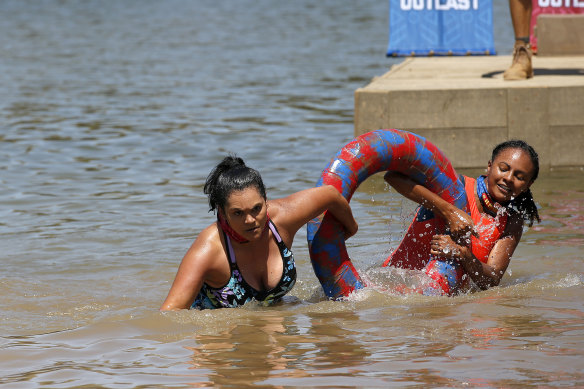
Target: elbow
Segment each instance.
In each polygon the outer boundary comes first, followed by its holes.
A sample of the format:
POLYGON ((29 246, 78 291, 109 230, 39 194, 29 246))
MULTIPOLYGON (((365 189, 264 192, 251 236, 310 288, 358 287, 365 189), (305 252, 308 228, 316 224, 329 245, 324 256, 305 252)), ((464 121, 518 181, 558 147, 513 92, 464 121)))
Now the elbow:
POLYGON ((188 305, 182 301, 177 301, 173 299, 171 300, 167 298, 163 303, 159 309, 160 312, 175 311, 179 311, 183 309, 188 309, 192 305, 188 305))
POLYGON ((328 204, 326 205, 326 209, 327 208, 334 212, 333 209, 336 206, 348 206, 348 202, 342 194, 334 186, 329 184, 324 187, 327 191, 327 197, 331 200, 328 200, 328 204))
POLYGON ((397 179, 399 178, 400 174, 400 173, 395 172, 391 171, 387 171, 384 176, 384 180, 390 185, 393 187, 394 186, 397 179))
POLYGON ((493 287, 498 286, 499 283, 497 282, 485 282, 483 283, 477 283, 478 287, 482 290, 487 290, 493 287))
POLYGON ((159 309, 160 312, 165 312, 177 310, 178 309, 174 308, 171 304, 163 304, 159 309))
POLYGON ((485 290, 498 286, 500 282, 502 277, 498 277, 494 274, 490 275, 492 276, 488 276, 481 282, 477 283, 477 284, 481 290, 485 290))
POLYGON ((490 287, 494 287, 499 285, 504 275, 506 269, 495 269, 491 272, 490 277, 490 287))
POLYGON ((336 189, 336 187, 330 184, 327 184, 325 187, 330 194, 338 198, 338 197, 342 197, 344 198, 340 192, 336 189))
POLYGON ((161 312, 178 311, 182 310, 183 309, 188 309, 188 307, 182 307, 184 308, 179 307, 175 307, 170 305, 166 305, 165 307, 164 305, 159 308, 160 313, 161 312))

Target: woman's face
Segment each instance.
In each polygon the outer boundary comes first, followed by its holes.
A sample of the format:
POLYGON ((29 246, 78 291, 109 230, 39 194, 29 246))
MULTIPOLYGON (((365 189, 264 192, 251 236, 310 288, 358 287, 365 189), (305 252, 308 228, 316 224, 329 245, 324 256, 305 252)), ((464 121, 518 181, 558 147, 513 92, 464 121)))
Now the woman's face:
POLYGON ((232 192, 229 196, 225 205, 224 210, 226 219, 230 226, 232 228, 243 237, 250 241, 258 239, 263 233, 267 217, 267 207, 266 202, 256 187, 249 187, 240 191, 232 192))
POLYGON ((528 153, 522 149, 512 148, 508 148, 503 150, 497 155, 493 161, 489 161, 487 169, 487 184, 488 192, 495 201, 502 203, 510 201, 514 197, 516 197, 528 189, 532 183, 532 179, 534 172, 534 166, 528 153))

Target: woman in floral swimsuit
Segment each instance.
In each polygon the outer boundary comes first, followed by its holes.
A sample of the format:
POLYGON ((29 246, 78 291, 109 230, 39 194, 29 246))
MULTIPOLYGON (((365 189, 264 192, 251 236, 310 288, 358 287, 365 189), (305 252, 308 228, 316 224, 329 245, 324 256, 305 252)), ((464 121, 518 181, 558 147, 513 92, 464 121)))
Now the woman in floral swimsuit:
POLYGON ((299 228, 328 209, 345 227, 347 238, 355 234, 358 228, 348 203, 342 195, 332 186, 317 187, 301 191, 284 198, 268 201, 261 177, 257 171, 245 165, 242 159, 234 156, 228 156, 212 170, 206 181, 204 191, 208 196, 210 210, 216 212, 218 220, 201 232, 183 258, 170 291, 160 310, 174 310, 191 308, 210 308, 237 307, 254 300, 268 304, 279 299, 291 290, 296 280, 296 271, 292 254, 289 249, 299 228))

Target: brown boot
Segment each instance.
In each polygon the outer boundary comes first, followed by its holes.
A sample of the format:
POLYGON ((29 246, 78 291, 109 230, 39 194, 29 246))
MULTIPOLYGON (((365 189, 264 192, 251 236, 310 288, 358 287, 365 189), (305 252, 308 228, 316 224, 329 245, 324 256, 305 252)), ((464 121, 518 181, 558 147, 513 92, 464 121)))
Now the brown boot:
POLYGON ((522 42, 519 42, 515 44, 514 48, 512 65, 504 72, 503 77, 506 80, 522 80, 527 79, 533 77, 533 71, 531 59, 532 57, 532 52, 529 44, 526 44, 522 42))

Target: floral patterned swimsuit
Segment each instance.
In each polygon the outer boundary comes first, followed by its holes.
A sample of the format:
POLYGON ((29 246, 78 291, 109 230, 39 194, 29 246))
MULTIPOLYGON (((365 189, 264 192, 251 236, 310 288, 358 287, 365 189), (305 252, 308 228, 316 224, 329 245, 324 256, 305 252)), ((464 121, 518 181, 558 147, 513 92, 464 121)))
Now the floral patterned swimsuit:
POLYGON ((273 289, 265 291, 259 291, 251 287, 244 279, 237 265, 232 245, 227 233, 223 232, 226 244, 228 248, 227 255, 229 261, 231 273, 231 277, 225 286, 218 288, 212 287, 204 283, 197 297, 191 307, 197 309, 210 309, 230 307, 238 307, 250 301, 255 300, 262 302, 267 305, 279 299, 291 290, 296 281, 296 270, 293 255, 282 240, 274 224, 270 220, 268 224, 272 232, 278 246, 283 262, 283 271, 282 276, 279 282, 273 289))

